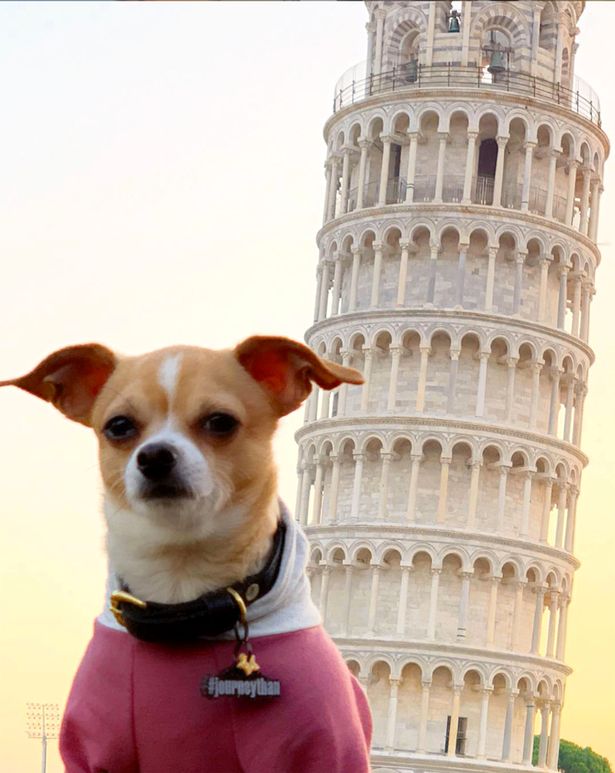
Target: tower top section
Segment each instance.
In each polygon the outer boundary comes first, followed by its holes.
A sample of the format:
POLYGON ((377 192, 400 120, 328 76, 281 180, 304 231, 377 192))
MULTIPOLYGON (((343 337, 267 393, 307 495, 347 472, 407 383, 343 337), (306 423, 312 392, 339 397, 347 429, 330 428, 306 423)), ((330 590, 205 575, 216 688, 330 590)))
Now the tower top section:
POLYGON ((397 70, 412 78, 418 67, 456 66, 485 69, 494 80, 501 79, 509 74, 534 77, 558 85, 564 89, 573 89, 574 63, 576 48, 577 25, 585 5, 584 0, 523 0, 510 1, 477 0, 454 2, 450 0, 365 0, 369 14, 368 33, 367 77, 397 70))

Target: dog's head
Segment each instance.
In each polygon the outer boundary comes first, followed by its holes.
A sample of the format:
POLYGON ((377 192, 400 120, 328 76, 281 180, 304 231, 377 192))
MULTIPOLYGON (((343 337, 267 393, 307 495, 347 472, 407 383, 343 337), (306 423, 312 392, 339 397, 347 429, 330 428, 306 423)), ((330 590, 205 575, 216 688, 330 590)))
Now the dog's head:
POLYGON ((285 338, 255 336, 244 341, 233 350, 211 350, 180 345, 134 357, 120 357, 98 343, 69 347, 51 354, 27 375, 0 384, 14 385, 54 404, 64 415, 93 429, 99 441, 101 469, 107 500, 118 511, 150 520, 161 527, 191 533, 192 537, 221 532, 215 518, 220 513, 261 504, 275 495, 276 474, 272 459, 272 438, 279 418, 297 408, 309 394, 313 383, 330 390, 344 383, 363 383, 359 372, 319 358, 308 347, 285 338))

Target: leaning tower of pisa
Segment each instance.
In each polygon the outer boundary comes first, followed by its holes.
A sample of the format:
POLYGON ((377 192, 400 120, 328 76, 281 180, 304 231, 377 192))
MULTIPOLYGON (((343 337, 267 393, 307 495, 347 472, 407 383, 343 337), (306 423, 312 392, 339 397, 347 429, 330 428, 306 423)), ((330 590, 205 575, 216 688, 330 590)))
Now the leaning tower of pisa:
POLYGON ((314 321, 305 338, 320 355, 362 370, 366 384, 312 395, 299 433, 298 519, 305 525, 311 544, 310 574, 315 600, 349 667, 365 686, 374 716, 374 771, 508 771, 532 768, 533 735, 539 736, 536 766, 557 769, 560 720, 569 668, 565 661, 566 621, 577 560, 574 556, 576 508, 585 456, 580 446, 587 381, 593 354, 588 343, 590 308, 599 253, 596 242, 603 167, 608 150, 596 96, 574 73, 577 27, 585 2, 399 1, 368 2, 367 61, 349 70, 336 85, 332 114, 324 128, 327 147, 324 222, 317 238, 320 253, 314 321))

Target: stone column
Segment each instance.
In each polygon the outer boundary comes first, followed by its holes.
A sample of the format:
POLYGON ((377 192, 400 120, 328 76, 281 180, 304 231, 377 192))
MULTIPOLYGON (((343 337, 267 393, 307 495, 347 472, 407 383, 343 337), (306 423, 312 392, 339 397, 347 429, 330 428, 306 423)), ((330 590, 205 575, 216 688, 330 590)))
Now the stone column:
POLYGON ((581 441, 583 414, 585 398, 587 391, 587 385, 578 381, 575 393, 575 403, 574 418, 572 436, 572 443, 577 446, 580 446, 581 441))
POLYGON ((329 194, 326 220, 329 221, 335 217, 335 206, 338 183, 339 175, 339 164, 337 156, 333 156, 331 159, 331 173, 328 191, 329 194))
POLYGON ((396 634, 401 637, 403 637, 405 630, 405 622, 407 609, 408 595, 408 590, 410 574, 412 570, 412 566, 401 565, 401 576, 400 593, 397 620, 396 629, 396 634))
POLYGON ((574 286, 572 312, 572 321, 571 334, 577 338, 579 335, 580 326, 581 304, 582 281, 585 276, 584 272, 578 271, 570 273, 570 277, 573 278, 574 286))
POLYGON ((553 217, 553 204, 555 188, 555 180, 557 160, 561 152, 552 148, 550 150, 548 174, 547 191, 545 213, 545 217, 552 219, 553 217))
POLYGON ((534 470, 527 470, 522 473, 524 482, 523 491, 522 518, 520 532, 520 538, 527 538, 529 534, 529 520, 531 501, 532 480, 534 472, 534 470))
POLYGON ((515 260, 515 281, 513 301, 513 314, 519 314, 522 294, 523 276, 523 268, 528 254, 527 251, 518 251, 515 260))
POLYGON ((567 283, 569 266, 563 264, 560 269, 560 285, 558 303, 558 310, 557 327, 561 330, 565 330, 565 317, 567 302, 567 283))
POLYGON ((464 185, 462 200, 462 205, 467 205, 471 204, 472 188, 472 181, 474 173, 475 161, 476 143, 479 132, 473 131, 467 131, 467 146, 464 185))
POLYGON ((319 320, 319 316, 320 302, 322 290, 322 280, 323 266, 322 261, 319 261, 316 272, 317 286, 317 290, 315 296, 315 304, 314 308, 313 321, 316 322, 319 320))
POLYGON ((434 203, 442 203, 442 199, 443 179, 446 145, 448 138, 448 132, 438 132, 439 142, 439 147, 437 165, 434 203))
POLYGON ((420 719, 417 746, 417 752, 421 754, 426 753, 427 724, 429 709, 429 705, 431 681, 422 681, 421 704, 420 719))
POLYGON ((322 400, 321 402, 319 419, 325 419, 329 418, 330 403, 331 397, 331 390, 322 390, 322 400))
POLYGON ((428 623, 428 634, 427 638, 431 640, 435 639, 435 634, 437 610, 438 598, 439 580, 441 572, 441 568, 432 568, 431 571, 432 577, 430 593, 430 603, 428 623))
POLYGON ((527 212, 529 207, 529 199, 532 175, 532 165, 534 148, 536 147, 536 143, 528 140, 525 144, 525 152, 524 173, 521 198, 521 211, 527 212))
POLYGON ((402 679, 389 677, 390 690, 387 729, 387 739, 385 748, 389 751, 392 751, 395 747, 396 714, 397 708, 398 687, 403 681, 402 679))
POLYGON ((548 311, 547 306, 547 299, 548 277, 549 265, 553 260, 552 256, 542 255, 539 260, 540 264, 540 275, 539 298, 538 321, 544 324, 548 323, 547 316, 548 311))
POLYGON ((418 132, 414 131, 415 132, 408 132, 408 136, 410 141, 408 157, 407 176, 407 185, 405 203, 412 203, 414 198, 416 161, 418 132))
POLYGON ((581 202, 580 223, 579 230, 582 234, 587 235, 588 229, 589 199, 591 176, 591 169, 587 167, 582 168, 583 184, 581 202))
POLYGON ((437 5, 430 4, 428 17, 427 32, 427 40, 425 56, 425 64, 429 67, 431 67, 433 63, 433 54, 435 34, 435 30, 436 14, 438 11, 437 5))
POLYGON ((409 252, 409 241, 400 241, 399 243, 401 250, 399 275, 398 280, 398 290, 396 304, 399 307, 403 307, 405 303, 406 288, 409 252))
POLYGON ((458 641, 465 639, 467 631, 467 620, 469 603, 470 589, 470 579, 473 573, 474 572, 461 571, 460 573, 462 581, 458 617, 458 624, 456 637, 458 641))
POLYGON ((381 450, 382 470, 380 480, 378 514, 378 518, 385 518, 387 511, 388 488, 390 465, 391 462, 394 457, 393 453, 381 450))
POLYGON ((306 526, 308 522, 309 494, 312 483, 312 472, 311 465, 306 464, 305 475, 302 479, 302 493, 300 517, 300 523, 304 526, 306 526))
POLYGON ((558 428, 558 417, 560 405, 560 384, 561 370, 555 366, 550 369, 551 379, 551 390, 549 416, 548 433, 556 436, 558 428))
POLYGON ((391 354, 391 367, 389 385, 387 404, 387 410, 391 411, 395 411, 398 375, 401 351, 401 347, 397 346, 391 346, 389 350, 391 354))
POLYGON ((343 155, 341 187, 341 214, 347 213, 348 209, 348 199, 350 176, 350 154, 355 150, 345 146, 342 151, 343 155))
POLYGON ((565 648, 566 636, 567 620, 568 606, 570 601, 570 597, 563 594, 560 595, 560 616, 557 635, 556 654, 557 660, 563 662, 565 658, 565 648))
POLYGON ((389 677, 390 690, 387 719, 387 728, 385 746, 386 751, 392 751, 395 747, 395 740, 396 720, 398 693, 398 687, 402 680, 398 678, 389 677))
POLYGON ((547 642, 546 653, 546 657, 553 658, 554 656, 555 639, 557 619, 557 615, 559 603, 559 592, 555 591, 551 591, 549 595, 549 620, 547 642))
POLYGON ((589 329, 590 305, 592 296, 594 292, 592 284, 589 282, 583 283, 582 292, 582 305, 580 329, 580 336, 583 341, 588 341, 589 329))
POLYGON ((537 586, 535 589, 536 598, 532 633, 531 654, 535 655, 539 655, 542 623, 542 618, 544 603, 545 588, 541 586, 537 586))
POLYGON ((546 768, 546 761, 548 745, 548 736, 549 716, 550 706, 548 702, 543 702, 540 708, 541 718, 541 728, 538 759, 538 768, 546 768))
POLYGON ((383 43, 384 23, 386 15, 386 10, 378 8, 374 13, 376 21, 376 31, 375 54, 373 69, 374 75, 379 75, 382 70, 382 53, 383 43))
POLYGON ((374 264, 372 281, 370 305, 372 307, 377 307, 379 303, 380 285, 382 268, 383 252, 384 246, 382 242, 373 242, 374 256, 374 264))
POLYGON ((320 299, 319 306, 318 321, 321 321, 325 319, 327 314, 327 305, 329 289, 330 269, 330 260, 324 260, 323 262, 322 277, 320 289, 320 299))
POLYGON ((377 564, 372 564, 371 567, 372 573, 368 614, 368 635, 374 635, 375 631, 377 604, 380 574, 380 566, 377 564))
POLYGON ((451 712, 451 717, 449 729, 449 733, 447 754, 450 758, 456 755, 456 746, 458 730, 460 703, 462 685, 453 685, 453 692, 451 712))
POLYGON ((485 409, 486 384, 487 376, 487 366, 490 355, 490 351, 481 351, 479 354, 479 371, 477 391, 476 416, 481 417, 484 415, 485 409))
POLYGON ((545 544, 548 540, 549 525, 552 500, 552 491, 553 479, 550 477, 546 477, 545 480, 544 494, 543 507, 541 521, 540 542, 545 544))
POLYGON ((556 771, 558 768, 558 762, 560 739, 560 723, 561 705, 558 703, 553 703, 552 708, 552 713, 551 730, 549 740, 548 751, 547 768, 556 771))
POLYGON ((416 503, 419 471, 422 458, 422 454, 415 454, 411 453, 411 472, 408 499, 407 512, 406 514, 408 522, 413 523, 416 519, 416 503))
POLYGON ((563 32, 565 28, 565 20, 564 16, 561 12, 557 12, 557 19, 558 22, 556 28, 557 32, 555 56, 554 69, 554 75, 553 79, 554 83, 561 83, 562 62, 563 42, 563 32))
POLYGON ((361 483, 362 479, 363 463, 365 456, 363 453, 353 453, 353 457, 355 461, 355 472, 354 476, 352 497, 351 516, 352 519, 359 519, 361 483))
POLYGON ((424 412, 427 375, 428 358, 431 351, 430 346, 420 346, 420 362, 418 386, 417 390, 416 409, 417 412, 424 412))
POLYGON ((352 261, 351 284, 350 290, 349 305, 348 311, 351 312, 356 310, 357 306, 358 281, 361 253, 361 248, 357 246, 351 247, 351 252, 353 257, 352 261))
POLYGON ((441 470, 439 492, 438 502, 436 516, 436 523, 442 525, 446 519, 448 484, 449 468, 452 458, 441 456, 441 470))
POLYGON ((352 593, 352 582, 353 568, 352 564, 346 564, 344 568, 345 572, 344 595, 343 631, 345 636, 350 636, 350 616, 352 593))
POLYGON ((572 227, 574 216, 574 206, 577 170, 579 162, 573 159, 568 161, 568 186, 566 208, 565 224, 572 227))
POLYGON ((507 482, 509 467, 503 464, 499 464, 499 471, 498 501, 497 520, 497 530, 498 534, 502 534, 504 531, 506 497, 507 482))
POLYGON ((515 699, 518 694, 518 690, 511 689, 509 692, 509 697, 505 719, 502 752, 502 762, 511 762, 511 752, 512 730, 514 711, 514 707, 515 699))
POLYGON ((364 206, 364 199, 365 177, 368 154, 368 150, 371 143, 367 138, 360 138, 358 142, 360 149, 359 171, 357 197, 357 209, 362 209, 364 206))
POLYGON ((522 759, 523 764, 527 766, 531 766, 533 747, 533 734, 535 710, 535 705, 533 696, 528 696, 526 703, 526 716, 524 734, 523 754, 522 759))
POLYGON ((526 582, 522 580, 517 580, 515 587, 515 596, 513 614, 513 620, 511 634, 511 650, 514 652, 518 652, 521 646, 520 637, 520 624, 523 599, 523 592, 526 582))
POLYGON ((504 168, 504 160, 506 147, 509 138, 506 136, 499 136, 496 138, 498 146, 498 152, 496 166, 494 183, 493 206, 496 207, 500 207, 501 205, 502 188, 504 168))
POLYGON ((495 266, 497 247, 490 246, 488 249, 489 256, 486 282, 485 303, 485 311, 489 312, 493 311, 493 301, 495 272, 495 266))
POLYGON ((566 516, 566 512, 568 487, 565 483, 561 482, 559 484, 558 509, 558 513, 556 533, 555 544, 557 548, 562 548, 563 544, 564 527, 566 516))
POLYGON ((566 376, 566 399, 565 406, 564 429, 564 440, 570 443, 571 433, 571 428, 573 408, 574 393, 575 385, 575 379, 573 373, 568 373, 566 376))
POLYGON ((321 581, 319 605, 320 614, 324 624, 326 621, 328 594, 329 576, 331 567, 327 565, 321 567, 321 581))
POLYGON ((450 349, 450 361, 449 378, 447 402, 447 413, 452 414, 454 410, 457 377, 458 373, 460 350, 456 349, 450 349))
POLYGON ((482 689, 481 711, 480 715, 479 732, 477 755, 478 759, 485 759, 486 755, 486 746, 488 719, 489 705, 490 698, 493 691, 493 687, 488 687, 482 689))
MULTIPOLYGON (((470 24, 464 23, 462 26, 462 43, 461 64, 465 68, 468 64, 470 45, 470 24)), ((463 0, 461 19, 471 19, 471 12, 472 0, 463 0)))
POLYGON ((339 455, 335 454, 331 454, 329 457, 332 463, 332 472, 330 494, 329 502, 328 519, 330 523, 338 520, 337 515, 337 508, 339 491, 340 473, 341 461, 339 455))
POLYGON ((430 245, 430 260, 426 306, 428 307, 432 307, 434 303, 436 282, 437 266, 437 261, 439 250, 439 245, 433 241, 430 245))
POLYGON ((591 191, 591 198, 590 213, 588 231, 588 236, 593 242, 597 241, 598 220, 599 212, 599 202, 602 189, 600 178, 596 177, 592 180, 591 191))
MULTIPOLYGON (((348 390, 348 384, 344 383, 341 387, 338 405, 338 415, 345 415, 346 413, 347 396, 348 390)), ((342 365, 345 367, 350 367, 351 352, 345 350, 341 350, 340 353, 342 357, 342 365)))
POLYGON ((476 515, 478 499, 480 473, 482 462, 473 460, 470 465, 471 471, 467 521, 466 529, 471 532, 476 526, 476 515))
POLYGON ((569 494, 569 500, 564 544, 564 548, 568 553, 573 553, 573 545, 575 528, 576 514, 576 508, 579 491, 577 488, 571 486, 569 494))
POLYGON ((363 347, 365 361, 364 372, 364 383, 362 388, 360 410, 363 412, 367 412, 368 408, 371 374, 373 357, 373 350, 368 345, 363 347))
POLYGON ((383 147, 382 160, 379 189, 378 206, 384 206, 386 202, 390 157, 391 143, 392 139, 390 136, 382 137, 383 147))
POLYGON ((512 421, 514 405, 514 393, 516 369, 518 361, 518 357, 508 357, 506 364, 508 369, 507 376, 507 387, 506 410, 506 421, 510 423, 512 421))
POLYGON ((325 163, 326 187, 325 197, 325 201, 323 213, 323 225, 327 222, 328 218, 329 208, 330 194, 332 183, 332 167, 329 158, 325 163))
POLYGON ((531 430, 536 430, 540 392, 540 376, 544 362, 540 360, 531 361, 532 375, 531 400, 530 407, 529 426, 531 430))
POLYGON ((315 525, 319 524, 321 520, 322 494, 323 480, 323 463, 321 457, 315 457, 316 468, 314 484, 314 494, 312 514, 312 524, 315 525))
POLYGON ((334 262, 334 273, 332 293, 331 316, 337 316, 340 312, 341 289, 342 269, 343 267, 342 256, 338 253, 334 262))
POLYGON ((465 243, 459 242, 459 253, 457 279, 457 297, 456 299, 458 308, 463 308, 463 300, 465 277, 467 252, 469 247, 469 243, 465 243))
POLYGON ((487 620, 487 648, 493 648, 495 641, 495 630, 498 590, 502 577, 491 576, 491 582, 490 593, 487 620))

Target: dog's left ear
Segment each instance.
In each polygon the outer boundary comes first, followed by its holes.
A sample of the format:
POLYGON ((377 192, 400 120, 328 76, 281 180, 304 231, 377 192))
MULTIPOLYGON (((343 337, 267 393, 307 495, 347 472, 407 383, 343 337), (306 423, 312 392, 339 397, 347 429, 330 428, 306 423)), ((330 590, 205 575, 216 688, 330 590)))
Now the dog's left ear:
POLYGON ((112 351, 99 344, 86 344, 68 347, 55 352, 43 360, 34 370, 23 376, 12 380, 0 381, 0 386, 13 385, 51 403, 70 419, 90 427, 91 410, 97 396, 116 366, 117 358, 112 351))
POLYGON ((235 355, 240 363, 248 372, 269 394, 281 417, 297 409, 312 390, 312 381, 324 389, 331 390, 343 383, 362 384, 363 378, 359 371, 322 359, 306 346, 298 342, 282 337, 253 336, 240 343, 235 349, 235 355))

